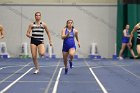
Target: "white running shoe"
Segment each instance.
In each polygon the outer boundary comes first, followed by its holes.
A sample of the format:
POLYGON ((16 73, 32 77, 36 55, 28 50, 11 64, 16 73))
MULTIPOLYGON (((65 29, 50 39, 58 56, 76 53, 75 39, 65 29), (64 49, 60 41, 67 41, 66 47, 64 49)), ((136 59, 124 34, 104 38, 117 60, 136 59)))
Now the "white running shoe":
POLYGON ((39 72, 39 70, 35 70, 34 74, 40 73, 39 72))
POLYGON ((123 57, 119 57, 119 60, 123 60, 123 57))

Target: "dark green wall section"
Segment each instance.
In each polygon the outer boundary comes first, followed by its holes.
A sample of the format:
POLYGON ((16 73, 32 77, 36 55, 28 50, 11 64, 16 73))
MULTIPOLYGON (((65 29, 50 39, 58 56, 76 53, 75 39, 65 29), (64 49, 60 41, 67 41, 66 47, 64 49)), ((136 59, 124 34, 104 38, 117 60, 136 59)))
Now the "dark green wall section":
MULTIPOLYGON (((140 22, 140 5, 137 0, 130 0, 134 2, 130 2, 129 0, 127 1, 129 2, 126 2, 127 0, 118 0, 117 16, 117 53, 118 55, 121 48, 122 32, 126 24, 129 24, 130 26, 130 30, 129 34, 131 32, 135 25, 139 22, 140 22)), ((133 47, 135 54, 136 52, 136 38, 137 34, 135 32, 134 37, 134 47, 133 47)), ((124 55, 123 56, 128 57, 132 56, 131 55, 129 51, 128 50, 127 48, 124 52, 124 55)))

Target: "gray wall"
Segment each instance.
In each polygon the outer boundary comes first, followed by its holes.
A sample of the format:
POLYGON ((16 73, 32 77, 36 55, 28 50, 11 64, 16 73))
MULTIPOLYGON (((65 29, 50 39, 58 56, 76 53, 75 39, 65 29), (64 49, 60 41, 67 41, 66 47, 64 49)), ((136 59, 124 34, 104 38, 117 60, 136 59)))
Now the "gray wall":
MULTIPOLYGON (((97 43, 98 45, 99 54, 104 57, 111 57, 114 52, 114 45, 116 41, 116 20, 117 6, 115 5, 83 5, 79 6, 73 5, 16 5, 3 5, 5 6, 0 6, 0 10, 1 14, 0 15, 0 22, 4 27, 6 32, 6 36, 5 39, 1 40, 0 41, 5 41, 7 45, 8 51, 12 57, 20 56, 19 55, 21 51, 20 47, 22 42, 26 42, 30 43, 30 40, 25 36, 29 23, 31 23, 34 19, 34 15, 35 11, 39 11, 42 12, 42 20, 47 23, 49 29, 51 33, 52 39, 54 46, 54 50, 57 57, 62 57, 61 54, 62 41, 60 37, 60 35, 61 31, 65 25, 67 19, 73 19, 75 28, 79 31, 79 37, 81 42, 81 46, 80 50, 78 47, 78 50, 77 55, 78 53, 80 57, 87 57, 89 53, 90 48, 89 50, 90 45, 93 41, 97 43)), ((47 36, 45 36, 46 40, 45 39, 45 44, 47 44, 47 36)))
POLYGON ((0 3, 9 3, 20 4, 24 4, 22 3, 26 4, 24 3, 28 4, 31 3, 29 4, 37 3, 42 4, 46 3, 44 4, 51 3, 115 3, 116 5, 117 1, 118 0, 0 0, 0 3))

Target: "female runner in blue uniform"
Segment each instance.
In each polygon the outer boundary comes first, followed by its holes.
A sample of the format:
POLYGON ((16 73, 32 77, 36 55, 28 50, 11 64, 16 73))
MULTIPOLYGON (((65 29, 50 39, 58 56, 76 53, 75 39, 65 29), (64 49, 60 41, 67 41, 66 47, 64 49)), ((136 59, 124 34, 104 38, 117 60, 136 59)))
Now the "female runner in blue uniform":
POLYGON ((35 67, 36 71, 35 69, 34 75, 35 74, 39 73, 39 66, 37 58, 37 49, 39 53, 42 57, 43 56, 45 55, 44 37, 43 36, 45 30, 46 32, 47 33, 50 45, 51 47, 52 45, 51 41, 50 32, 48 30, 46 23, 42 22, 41 19, 41 14, 40 12, 36 12, 35 15, 35 22, 31 23, 28 28, 26 35, 27 37, 31 38, 30 46, 31 50, 31 52, 33 60, 35 67), (33 33, 32 34, 32 35, 29 34, 33 33))
POLYGON ((66 27, 62 30, 61 37, 63 40, 63 47, 62 51, 63 55, 63 59, 65 68, 65 74, 69 73, 68 72, 67 61, 69 55, 70 61, 69 59, 70 68, 72 68, 72 61, 75 53, 76 47, 74 39, 76 38, 76 39, 78 43, 79 49, 80 47, 80 42, 78 36, 78 31, 74 28, 73 24, 73 20, 68 20, 66 23, 66 27))
POLYGON ((137 58, 137 55, 136 57, 133 50, 130 46, 129 39, 130 38, 129 31, 129 26, 128 23, 123 31, 122 45, 119 55, 119 59, 122 60, 123 59, 122 54, 123 52, 126 47, 126 45, 129 49, 131 53, 134 58, 137 58))

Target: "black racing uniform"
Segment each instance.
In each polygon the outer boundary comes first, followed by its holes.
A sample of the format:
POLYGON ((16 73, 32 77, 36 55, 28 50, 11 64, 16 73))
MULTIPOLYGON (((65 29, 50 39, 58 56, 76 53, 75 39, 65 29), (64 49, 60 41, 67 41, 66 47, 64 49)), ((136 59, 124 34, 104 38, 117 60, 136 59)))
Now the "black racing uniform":
POLYGON ((35 21, 33 24, 32 31, 31 44, 33 44, 37 46, 44 43, 44 37, 43 39, 44 32, 44 28, 42 22, 40 22, 40 26, 37 25, 35 21))

